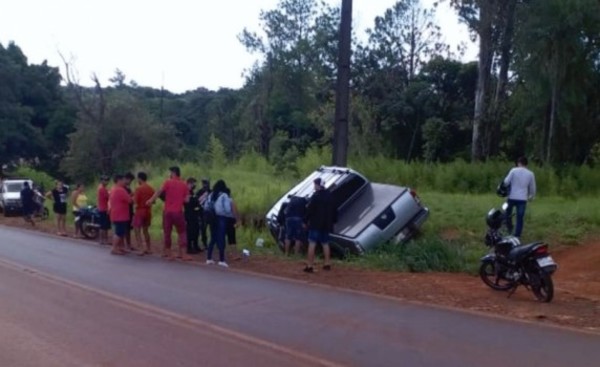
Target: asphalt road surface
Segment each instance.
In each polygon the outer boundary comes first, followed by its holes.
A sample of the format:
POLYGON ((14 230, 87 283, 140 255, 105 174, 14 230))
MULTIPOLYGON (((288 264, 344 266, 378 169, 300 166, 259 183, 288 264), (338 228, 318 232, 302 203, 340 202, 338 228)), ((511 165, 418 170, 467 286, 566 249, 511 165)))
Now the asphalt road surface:
POLYGON ((513 366, 575 367, 584 366, 600 366, 600 336, 541 325, 519 322, 370 296, 248 274, 207 266, 171 263, 156 258, 111 256, 106 249, 96 245, 0 226, 0 366, 327 366, 513 366))

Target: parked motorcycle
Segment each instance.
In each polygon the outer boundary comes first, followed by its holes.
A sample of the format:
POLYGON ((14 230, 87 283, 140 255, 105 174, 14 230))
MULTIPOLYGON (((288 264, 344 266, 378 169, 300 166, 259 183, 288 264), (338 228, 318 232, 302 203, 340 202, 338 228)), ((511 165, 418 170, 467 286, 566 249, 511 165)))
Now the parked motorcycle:
POLYGON ((488 228, 485 239, 485 245, 491 248, 490 253, 482 258, 479 273, 482 280, 485 284, 495 290, 502 291, 509 291, 509 298, 521 284, 533 292, 537 299, 542 302, 550 302, 555 294, 551 275, 557 270, 558 266, 550 255, 547 244, 540 242, 523 245, 517 237, 502 234, 502 227, 506 220, 506 213, 507 203, 500 209, 491 209, 486 216, 486 221, 488 228))
POLYGON ((99 234, 100 226, 100 216, 99 212, 97 208, 93 206, 88 206, 79 210, 75 219, 76 225, 80 226, 81 232, 85 238, 94 240, 98 238, 99 234))

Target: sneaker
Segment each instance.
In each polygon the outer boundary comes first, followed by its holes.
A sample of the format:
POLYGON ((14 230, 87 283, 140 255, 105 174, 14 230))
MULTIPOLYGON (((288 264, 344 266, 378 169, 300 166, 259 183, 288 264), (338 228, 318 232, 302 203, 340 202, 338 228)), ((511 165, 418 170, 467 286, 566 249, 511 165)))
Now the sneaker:
POLYGON ((206 260, 206 265, 214 265, 215 263, 215 261, 211 260, 206 260))
POLYGON ((306 266, 303 270, 305 273, 312 273, 314 272, 313 267, 306 266))
POLYGON ((221 260, 218 264, 218 266, 225 267, 223 268, 227 268, 229 267, 227 263, 225 262, 221 262, 221 260))

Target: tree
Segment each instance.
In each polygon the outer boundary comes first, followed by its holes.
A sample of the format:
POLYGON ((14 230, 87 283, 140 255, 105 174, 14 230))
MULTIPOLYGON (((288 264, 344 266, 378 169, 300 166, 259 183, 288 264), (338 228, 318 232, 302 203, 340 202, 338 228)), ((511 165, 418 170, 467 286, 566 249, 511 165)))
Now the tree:
MULTIPOLYGON (((598 135, 598 90, 600 50, 600 3, 593 0, 575 0, 566 2, 558 0, 531 0, 520 12, 523 22, 518 26, 516 68, 519 76, 518 97, 527 99, 527 104, 521 108, 533 111, 534 115, 524 116, 540 138, 535 139, 539 159, 549 163, 559 160, 576 160, 582 163, 598 135)), ((526 111, 518 111, 520 118, 526 111)))
POLYGON ((174 137, 172 130, 159 122, 156 118, 148 113, 136 99, 123 92, 115 92, 105 96, 102 124, 87 114, 80 113, 76 126, 75 132, 69 135, 70 149, 62 164, 63 171, 73 179, 90 180, 100 173, 110 174, 129 169, 137 162, 151 161, 172 156, 178 147, 178 142, 174 137))
POLYGON ((420 136, 420 129, 426 118, 426 114, 418 101, 428 97, 428 87, 417 81, 419 72, 429 60, 448 51, 448 46, 442 43, 440 29, 435 23, 435 9, 424 9, 418 0, 403 0, 396 3, 381 16, 376 17, 374 28, 367 30, 369 41, 366 46, 359 47, 356 60, 357 68, 355 75, 356 86, 369 100, 373 106, 375 130, 379 133, 386 134, 389 148, 394 155, 411 160, 416 156, 415 152, 420 145, 416 143, 420 136))
POLYGON ((18 46, 11 42, 6 48, 0 43, 0 166, 20 160, 26 160, 33 164, 41 163, 52 169, 54 164, 62 155, 66 149, 66 145, 62 143, 60 134, 55 136, 55 132, 69 133, 72 129, 74 118, 66 101, 60 86, 61 77, 57 68, 50 67, 45 61, 38 65, 34 64, 29 64, 26 57, 18 46))

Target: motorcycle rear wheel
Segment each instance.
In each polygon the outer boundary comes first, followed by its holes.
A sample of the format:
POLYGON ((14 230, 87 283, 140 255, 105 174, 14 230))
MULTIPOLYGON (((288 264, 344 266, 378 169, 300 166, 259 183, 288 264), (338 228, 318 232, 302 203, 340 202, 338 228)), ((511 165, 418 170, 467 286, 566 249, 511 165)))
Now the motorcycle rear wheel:
POLYGON ((541 269, 538 274, 533 275, 539 282, 539 284, 533 284, 531 285, 533 293, 540 302, 548 303, 552 301, 554 293, 553 281, 550 275, 541 269))
POLYGON ((481 264, 479 271, 480 277, 484 283, 491 288, 498 291, 506 291, 514 287, 512 282, 502 277, 497 274, 495 262, 490 261, 486 261, 481 264))
POLYGON ((93 240, 97 239, 99 235, 99 229, 92 225, 87 221, 83 221, 80 225, 81 225, 81 232, 85 238, 93 240))

